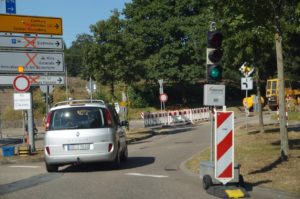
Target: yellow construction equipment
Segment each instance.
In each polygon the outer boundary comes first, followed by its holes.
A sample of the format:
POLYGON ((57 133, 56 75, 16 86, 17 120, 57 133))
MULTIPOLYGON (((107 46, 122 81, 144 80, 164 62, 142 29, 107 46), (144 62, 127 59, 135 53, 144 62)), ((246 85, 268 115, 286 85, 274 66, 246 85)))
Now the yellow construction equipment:
MULTIPOLYGON (((295 105, 299 105, 300 103, 300 83, 298 82, 293 82, 289 80, 285 80, 285 95, 287 107, 290 109, 294 109, 295 107, 295 105)), ((269 109, 273 111, 276 110, 277 110, 278 106, 278 79, 276 78, 272 79, 268 79, 267 81, 266 92, 267 103, 269 107, 269 109)))
MULTIPOLYGON (((243 105, 245 108, 248 107, 248 110, 253 110, 253 109, 255 105, 256 104, 258 103, 258 99, 256 95, 251 95, 251 96, 246 98, 246 96, 243 100, 243 105)), ((261 103, 263 106, 264 102, 264 98, 262 97, 261 97, 261 103)))

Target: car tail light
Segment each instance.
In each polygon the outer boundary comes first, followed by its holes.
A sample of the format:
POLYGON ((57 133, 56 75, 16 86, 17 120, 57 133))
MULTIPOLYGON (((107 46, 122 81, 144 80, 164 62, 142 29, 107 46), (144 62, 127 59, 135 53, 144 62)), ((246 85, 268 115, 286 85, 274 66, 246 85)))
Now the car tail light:
POLYGON ((53 112, 49 112, 47 117, 46 126, 46 131, 49 130, 51 117, 52 113, 53 112))
POLYGON ((45 147, 47 154, 50 155, 50 148, 49 147, 45 147))
POLYGON ((111 152, 113 148, 113 144, 111 142, 108 146, 108 152, 111 152))
POLYGON ((112 126, 112 122, 110 112, 107 110, 105 110, 105 115, 106 121, 109 127, 110 126, 111 127, 112 126))

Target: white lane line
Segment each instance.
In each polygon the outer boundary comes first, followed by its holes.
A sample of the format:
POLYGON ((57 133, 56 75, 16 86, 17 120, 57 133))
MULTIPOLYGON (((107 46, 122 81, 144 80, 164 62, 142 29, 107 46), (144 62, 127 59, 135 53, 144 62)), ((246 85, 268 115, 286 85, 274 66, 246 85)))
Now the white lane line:
POLYGON ((29 166, 21 165, 18 165, 14 166, 9 166, 7 167, 14 168, 40 168, 40 166, 29 166))
POLYGON ((124 175, 138 176, 145 177, 160 178, 166 178, 169 176, 163 175, 153 175, 149 174, 135 173, 127 173, 124 175))

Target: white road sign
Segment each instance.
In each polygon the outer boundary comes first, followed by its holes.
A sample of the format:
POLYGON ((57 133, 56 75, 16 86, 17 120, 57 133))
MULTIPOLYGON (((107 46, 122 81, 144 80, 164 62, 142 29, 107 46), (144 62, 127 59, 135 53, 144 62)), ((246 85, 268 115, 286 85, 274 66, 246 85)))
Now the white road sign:
POLYGON ((30 87, 30 82, 29 78, 23 75, 18 75, 13 81, 13 86, 15 89, 16 90, 20 92, 28 91, 28 90, 30 87))
POLYGON ((0 47, 3 48, 13 48, 32 49, 48 49, 59 50, 63 50, 63 42, 62 38, 55 38, 35 37, 29 37, 23 36, 25 37, 17 36, 0 36, 0 47))
MULTIPOLYGON (((31 85, 64 85, 65 83, 65 77, 63 76, 52 76, 34 75, 23 75, 26 76, 29 80, 31 85)), ((17 76, 18 75, 2 75, 4 76, 0 76, 0 86, 3 85, 11 86, 12 85, 14 80, 17 76)))
POLYGON ((30 93, 14 93, 14 110, 27 110, 31 109, 31 99, 30 101, 31 96, 30 93))
POLYGON ((31 51, 23 52, 16 51, 12 52, 0 52, 0 73, 18 73, 18 69, 19 65, 24 67, 24 72, 27 73, 53 72, 63 72, 64 70, 64 59, 63 52, 47 53, 35 51, 31 51))
POLYGON ((204 105, 209 106, 224 106, 225 104, 225 85, 219 85, 209 84, 205 84, 204 87, 204 105))
POLYGON ((241 86, 242 90, 252 90, 253 88, 253 81, 252 77, 249 77, 245 78, 241 78, 241 86))

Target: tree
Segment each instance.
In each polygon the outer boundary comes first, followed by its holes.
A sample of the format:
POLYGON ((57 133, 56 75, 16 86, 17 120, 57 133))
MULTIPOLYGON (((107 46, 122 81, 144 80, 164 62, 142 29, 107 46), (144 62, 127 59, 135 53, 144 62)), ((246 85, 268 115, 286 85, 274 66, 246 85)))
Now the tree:
POLYGON ((92 78, 105 85, 109 85, 111 89, 111 94, 113 98, 115 98, 114 87, 116 83, 124 83, 127 85, 135 81, 140 80, 139 75, 143 70, 141 70, 141 64, 135 60, 136 54, 139 52, 137 46, 139 46, 139 42, 129 36, 125 29, 125 25, 124 21, 120 19, 120 13, 116 10, 114 10, 112 16, 107 20, 98 21, 97 24, 91 26, 91 31, 93 32, 95 43, 86 46, 84 53, 84 62, 87 66, 87 70, 85 70, 84 75, 85 77, 92 76, 92 78))
POLYGON ((80 75, 81 73, 85 68, 83 64, 82 58, 84 46, 88 44, 93 42, 93 39, 91 35, 87 34, 79 34, 76 39, 77 40, 73 41, 71 46, 69 49, 65 49, 65 58, 67 69, 68 75, 76 77, 80 75))
MULTIPOLYGON (((299 66, 291 65, 286 65, 282 60, 281 45, 281 41, 283 37, 284 45, 290 54, 294 54, 295 50, 299 50, 299 46, 292 45, 295 49, 289 48, 292 41, 295 41, 295 34, 299 36, 299 3, 295 0, 277 0, 265 1, 261 0, 251 1, 244 1, 231 0, 233 1, 219 2, 211 1, 217 10, 216 17, 220 19, 224 19, 223 25, 228 31, 228 38, 226 48, 232 49, 229 51, 224 51, 231 54, 225 55, 227 64, 237 63, 244 60, 249 60, 260 69, 265 76, 276 74, 276 58, 274 57, 275 53, 274 36, 276 33, 276 47, 278 66, 278 78, 280 78, 282 82, 284 76, 282 70, 284 65, 285 69, 292 71, 299 68, 299 66)), ((288 141, 286 129, 281 124, 281 158, 286 159, 288 155, 288 141)), ((289 56, 288 60, 291 59, 291 63, 295 63, 299 62, 299 54, 297 58, 289 56)), ((283 115, 285 111, 284 103, 281 103, 280 108, 283 115)), ((282 88, 281 95, 282 101, 284 97, 283 85, 279 86, 282 88)))
POLYGON ((158 79, 163 79, 170 84, 176 85, 180 85, 181 91, 185 91, 184 86, 196 83, 198 81, 205 78, 205 59, 206 54, 205 49, 206 35, 209 25, 205 16, 207 6, 204 1, 202 2, 194 0, 173 1, 165 0, 154 0, 150 1, 140 0, 133 0, 132 3, 126 5, 124 12, 126 18, 128 31, 131 37, 143 42, 141 46, 139 57, 136 59, 145 66, 145 79, 148 81, 157 82, 158 79))

